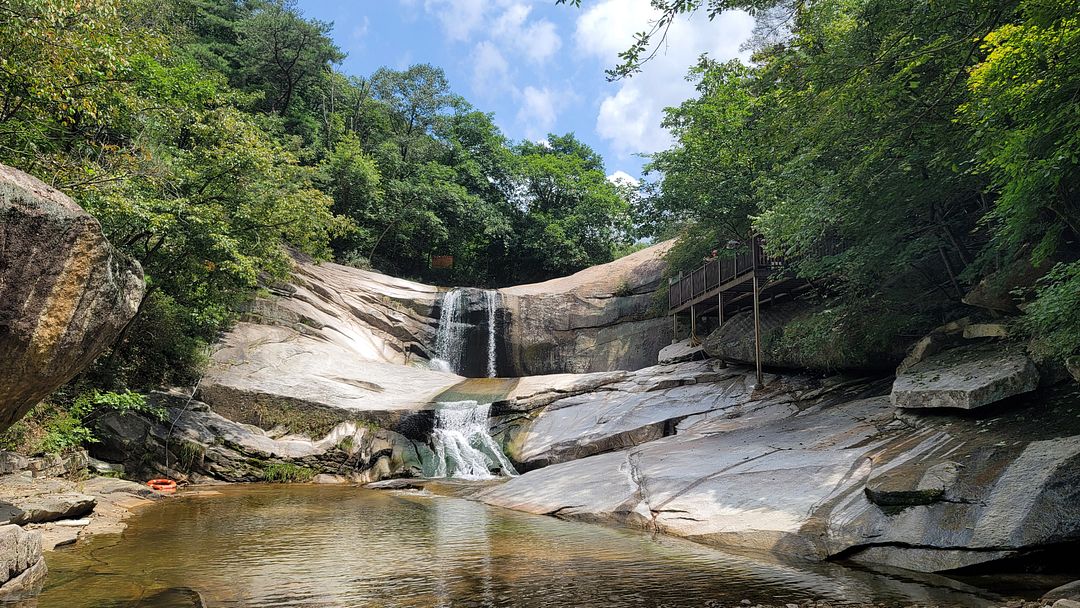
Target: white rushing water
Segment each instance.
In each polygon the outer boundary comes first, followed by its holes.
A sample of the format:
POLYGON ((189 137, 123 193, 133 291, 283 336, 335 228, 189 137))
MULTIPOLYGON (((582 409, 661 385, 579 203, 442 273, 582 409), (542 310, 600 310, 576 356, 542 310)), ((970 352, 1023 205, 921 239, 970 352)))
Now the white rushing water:
MULTIPOLYGON (((467 367, 468 357, 466 346, 470 331, 475 327, 468 322, 468 292, 464 289, 456 288, 447 292, 442 298, 440 315, 436 341, 435 356, 430 363, 431 368, 440 371, 462 374, 467 367)), ((487 377, 495 377, 497 373, 497 349, 496 312, 498 305, 498 293, 494 290, 484 290, 484 299, 487 329, 485 372, 487 377)))
POLYGON ((517 472, 489 433, 488 424, 490 404, 473 401, 441 402, 435 412, 435 423, 432 433, 432 443, 435 455, 435 464, 433 477, 467 479, 491 479, 497 474, 515 476, 517 472))
POLYGON ((497 299, 497 292, 493 290, 487 290, 485 293, 486 299, 488 332, 487 339, 487 377, 495 377, 497 374, 496 328, 496 320, 495 315, 498 302, 497 299))
POLYGON ((430 361, 432 369, 448 372, 455 373, 460 369, 461 358, 463 354, 463 344, 469 327, 465 318, 466 311, 462 304, 465 294, 464 290, 454 289, 444 295, 441 302, 441 308, 436 340, 436 356, 430 361))

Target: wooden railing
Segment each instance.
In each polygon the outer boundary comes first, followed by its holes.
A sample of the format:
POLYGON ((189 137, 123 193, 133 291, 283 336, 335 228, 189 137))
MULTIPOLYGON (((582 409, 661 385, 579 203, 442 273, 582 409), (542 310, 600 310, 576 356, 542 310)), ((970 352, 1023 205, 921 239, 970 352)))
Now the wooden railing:
POLYGON ((669 309, 674 309, 725 283, 749 274, 755 270, 770 271, 783 267, 783 258, 769 256, 764 250, 761 236, 754 238, 748 245, 744 244, 732 256, 730 251, 725 250, 720 257, 706 261, 703 265, 687 274, 682 274, 669 280, 669 309))

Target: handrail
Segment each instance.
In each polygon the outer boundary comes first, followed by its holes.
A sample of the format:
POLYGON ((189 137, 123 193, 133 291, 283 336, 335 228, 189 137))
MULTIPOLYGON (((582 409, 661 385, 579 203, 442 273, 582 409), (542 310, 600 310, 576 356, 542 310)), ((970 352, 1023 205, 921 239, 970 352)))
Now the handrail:
POLYGON ((777 271, 785 266, 784 256, 770 256, 763 247, 764 241, 759 234, 732 256, 712 258, 689 273, 681 273, 677 276, 669 278, 669 291, 668 295, 669 309, 674 309, 724 284, 757 271, 777 271))

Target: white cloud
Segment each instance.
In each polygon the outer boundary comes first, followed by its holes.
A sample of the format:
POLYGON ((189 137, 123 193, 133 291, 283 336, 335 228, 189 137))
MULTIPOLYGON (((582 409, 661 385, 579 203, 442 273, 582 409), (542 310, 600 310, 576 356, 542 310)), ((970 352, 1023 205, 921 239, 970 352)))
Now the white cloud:
POLYGON ((353 41, 356 43, 362 42, 369 32, 370 21, 369 17, 365 15, 360 22, 352 30, 350 34, 353 41))
POLYGON ((453 41, 468 41, 474 32, 480 29, 484 24, 486 14, 491 7, 491 0, 424 0, 424 8, 427 13, 432 14, 438 19, 448 37, 453 41))
POLYGON ((482 41, 475 46, 472 54, 473 74, 472 88, 477 94, 489 96, 512 88, 509 78, 509 64, 499 49, 489 41, 482 41))
MULTIPOLYGON (((604 98, 599 105, 596 128, 599 135, 610 142, 614 150, 622 157, 641 151, 647 153, 667 148, 673 142, 670 134, 660 126, 664 108, 676 105, 694 94, 693 85, 685 81, 686 71, 704 51, 714 59, 723 60, 746 56, 739 48, 750 34, 754 23, 753 18, 741 11, 728 11, 710 21, 703 15, 678 18, 671 26, 666 40, 655 57, 645 65, 643 71, 629 79, 618 82, 617 90, 604 98)), ((657 13, 648 0, 602 0, 581 14, 577 21, 575 40, 578 50, 598 59, 607 67, 618 63, 618 53, 630 46, 634 33, 647 29, 657 13)))
POLYGON ((640 184, 639 180, 627 173, 621 170, 616 170, 615 172, 607 176, 608 181, 614 184, 626 184, 636 188, 640 184))
POLYGON ((558 51, 561 46, 561 41, 554 23, 545 19, 529 21, 529 16, 533 8, 520 2, 509 5, 493 22, 491 30, 494 37, 500 40, 504 44, 515 48, 529 59, 538 63, 543 63, 558 51))
POLYGON ((470 55, 473 91, 477 96, 490 98, 495 95, 505 95, 519 103, 516 121, 526 137, 532 140, 542 140, 555 127, 560 110, 577 97, 573 91, 555 89, 543 83, 541 65, 550 63, 562 47, 562 41, 555 23, 545 17, 537 17, 533 9, 538 0, 399 0, 403 8, 417 10, 422 6, 425 13, 436 18, 450 42, 472 42, 473 46, 470 55), (528 69, 517 70, 526 62, 534 65, 528 69))
POLYGON ((554 126, 557 119, 556 96, 550 89, 527 86, 521 93, 521 102, 517 116, 517 120, 523 128, 528 138, 537 141, 545 137, 554 126))

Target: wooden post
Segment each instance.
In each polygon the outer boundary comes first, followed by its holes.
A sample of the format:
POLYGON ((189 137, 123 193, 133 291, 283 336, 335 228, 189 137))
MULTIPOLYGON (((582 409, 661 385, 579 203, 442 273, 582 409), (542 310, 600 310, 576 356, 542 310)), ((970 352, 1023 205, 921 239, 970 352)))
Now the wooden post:
POLYGON ((677 334, 677 313, 672 313, 673 327, 673 337, 672 342, 673 344, 678 341, 677 334))

